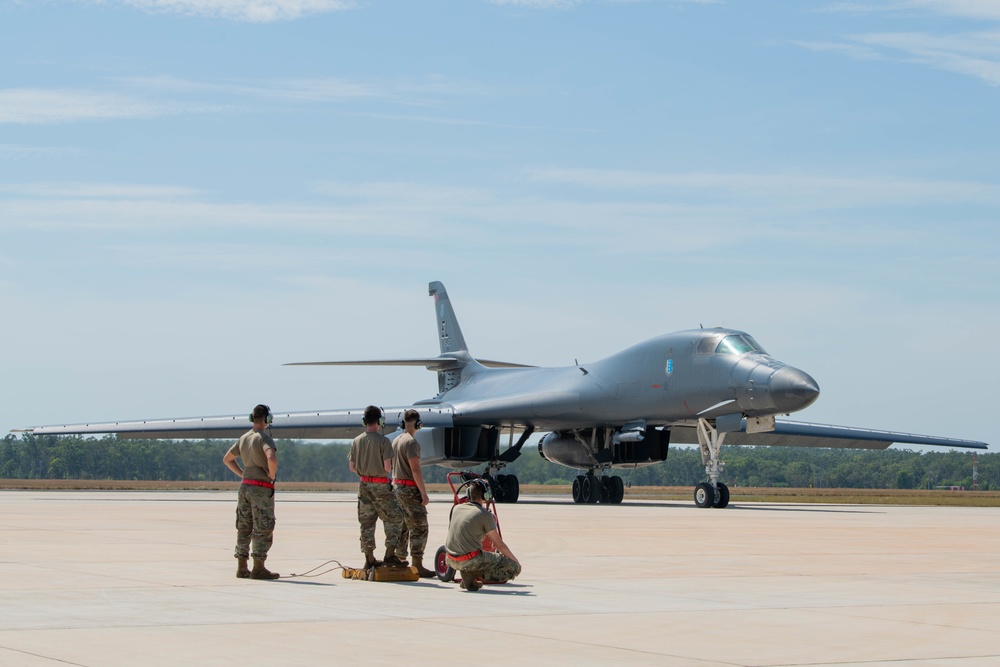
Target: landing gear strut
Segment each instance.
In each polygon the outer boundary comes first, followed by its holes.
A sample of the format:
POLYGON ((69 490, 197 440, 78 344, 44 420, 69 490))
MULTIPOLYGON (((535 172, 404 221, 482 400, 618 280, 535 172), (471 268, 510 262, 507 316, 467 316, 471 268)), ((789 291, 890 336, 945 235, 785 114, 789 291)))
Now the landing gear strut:
POLYGON ((702 461, 710 481, 698 484, 694 491, 694 501, 697 507, 704 508, 712 507, 719 508, 725 508, 729 503, 730 495, 728 487, 718 480, 725 466, 719 457, 725 434, 718 431, 714 425, 704 418, 699 418, 697 432, 702 461))
POLYGON ((506 451, 487 464, 482 476, 489 481, 494 500, 498 503, 516 503, 519 497, 519 480, 514 474, 498 474, 494 477, 492 473, 498 472, 508 463, 512 462, 519 457, 523 446, 535 430, 534 426, 528 425, 522 432, 516 444, 513 443, 513 426, 511 432, 511 443, 506 451))

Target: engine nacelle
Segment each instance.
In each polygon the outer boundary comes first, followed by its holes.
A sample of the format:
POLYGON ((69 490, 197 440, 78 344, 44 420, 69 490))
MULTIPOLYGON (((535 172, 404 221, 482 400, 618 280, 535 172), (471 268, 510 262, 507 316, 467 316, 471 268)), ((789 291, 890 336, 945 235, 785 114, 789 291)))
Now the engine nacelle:
POLYGON ((669 430, 646 429, 640 441, 623 441, 615 437, 616 431, 604 428, 584 429, 577 432, 552 432, 543 437, 538 446, 539 454, 548 461, 573 468, 586 469, 608 466, 623 468, 632 468, 655 464, 666 460, 669 447, 669 430))
POLYGON ((423 464, 438 464, 446 467, 461 468, 497 459, 499 447, 499 429, 488 427, 474 426, 472 427, 435 427, 423 428, 417 431, 416 438, 421 447, 421 460, 423 464))

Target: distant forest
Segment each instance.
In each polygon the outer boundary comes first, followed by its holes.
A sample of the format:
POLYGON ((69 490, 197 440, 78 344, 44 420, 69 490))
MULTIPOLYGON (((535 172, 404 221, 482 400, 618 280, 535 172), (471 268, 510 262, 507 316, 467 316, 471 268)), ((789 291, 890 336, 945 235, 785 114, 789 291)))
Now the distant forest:
MULTIPOLYGON (((924 453, 892 448, 884 451, 777 447, 748 447, 724 446, 722 456, 727 468, 722 478, 729 486, 904 489, 929 489, 938 486, 973 486, 973 453, 952 451, 924 453)), ((0 479, 82 479, 199 481, 228 481, 236 478, 220 462, 232 441, 119 440, 112 435, 97 439, 74 436, 7 435, 0 443, 0 479)), ((347 443, 321 444, 278 439, 279 481, 350 482, 358 479, 347 467, 347 443)), ((705 478, 697 448, 672 447, 666 462, 632 470, 615 470, 628 483, 638 486, 693 486, 705 478)), ((503 471, 516 474, 522 484, 567 484, 580 472, 544 461, 534 448, 526 447, 521 457, 503 471)), ((978 452, 978 489, 1000 491, 1000 454, 978 452)), ((426 466, 424 475, 429 483, 444 482, 447 470, 438 466, 426 466)))

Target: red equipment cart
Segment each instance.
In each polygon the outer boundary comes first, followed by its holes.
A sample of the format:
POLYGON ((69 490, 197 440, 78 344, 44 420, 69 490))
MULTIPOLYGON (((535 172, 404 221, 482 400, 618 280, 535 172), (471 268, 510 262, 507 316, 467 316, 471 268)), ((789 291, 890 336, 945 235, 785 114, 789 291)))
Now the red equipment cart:
MULTIPOLYGON (((484 478, 493 488, 492 479, 470 471, 452 471, 447 474, 447 480, 453 493, 453 507, 469 501, 468 496, 459 494, 475 479, 484 478)), ((447 553, 446 547, 442 545, 437 550, 434 561, 437 577, 443 582, 460 582, 461 578, 456 578, 457 571, 448 564, 446 557, 447 553)), ((499 518, 497 512, 495 500, 492 496, 485 506, 493 515, 496 522, 497 532, 502 536, 499 518)), ((496 548, 488 537, 484 537, 482 547, 484 551, 495 552, 496 548)), ((483 583, 493 584, 506 583, 506 581, 492 581, 483 583)))

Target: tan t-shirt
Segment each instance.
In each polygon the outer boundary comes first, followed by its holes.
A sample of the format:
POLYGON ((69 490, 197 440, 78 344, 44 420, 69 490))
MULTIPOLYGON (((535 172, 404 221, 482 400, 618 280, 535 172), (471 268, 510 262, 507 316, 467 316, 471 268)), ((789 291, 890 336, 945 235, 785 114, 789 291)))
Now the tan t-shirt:
POLYGON ((348 457, 349 461, 353 462, 358 476, 388 477, 388 473, 385 471, 384 462, 393 458, 392 444, 388 438, 378 432, 366 432, 354 438, 348 457))
POLYGON ((239 457, 243 463, 243 479, 263 481, 271 481, 268 471, 268 463, 265 450, 270 449, 276 451, 276 446, 271 436, 261 431, 251 430, 245 434, 230 448, 229 453, 239 457))
POLYGON ((410 463, 410 459, 414 457, 419 458, 421 454, 420 445, 411 434, 405 432, 396 437, 392 444, 393 454, 392 474, 394 479, 414 480, 413 472, 410 463))
POLYGON ((478 504, 471 501, 456 505, 453 509, 445 544, 447 552, 455 557, 467 554, 482 548, 483 538, 491 531, 496 529, 496 523, 492 514, 486 509, 478 504))

